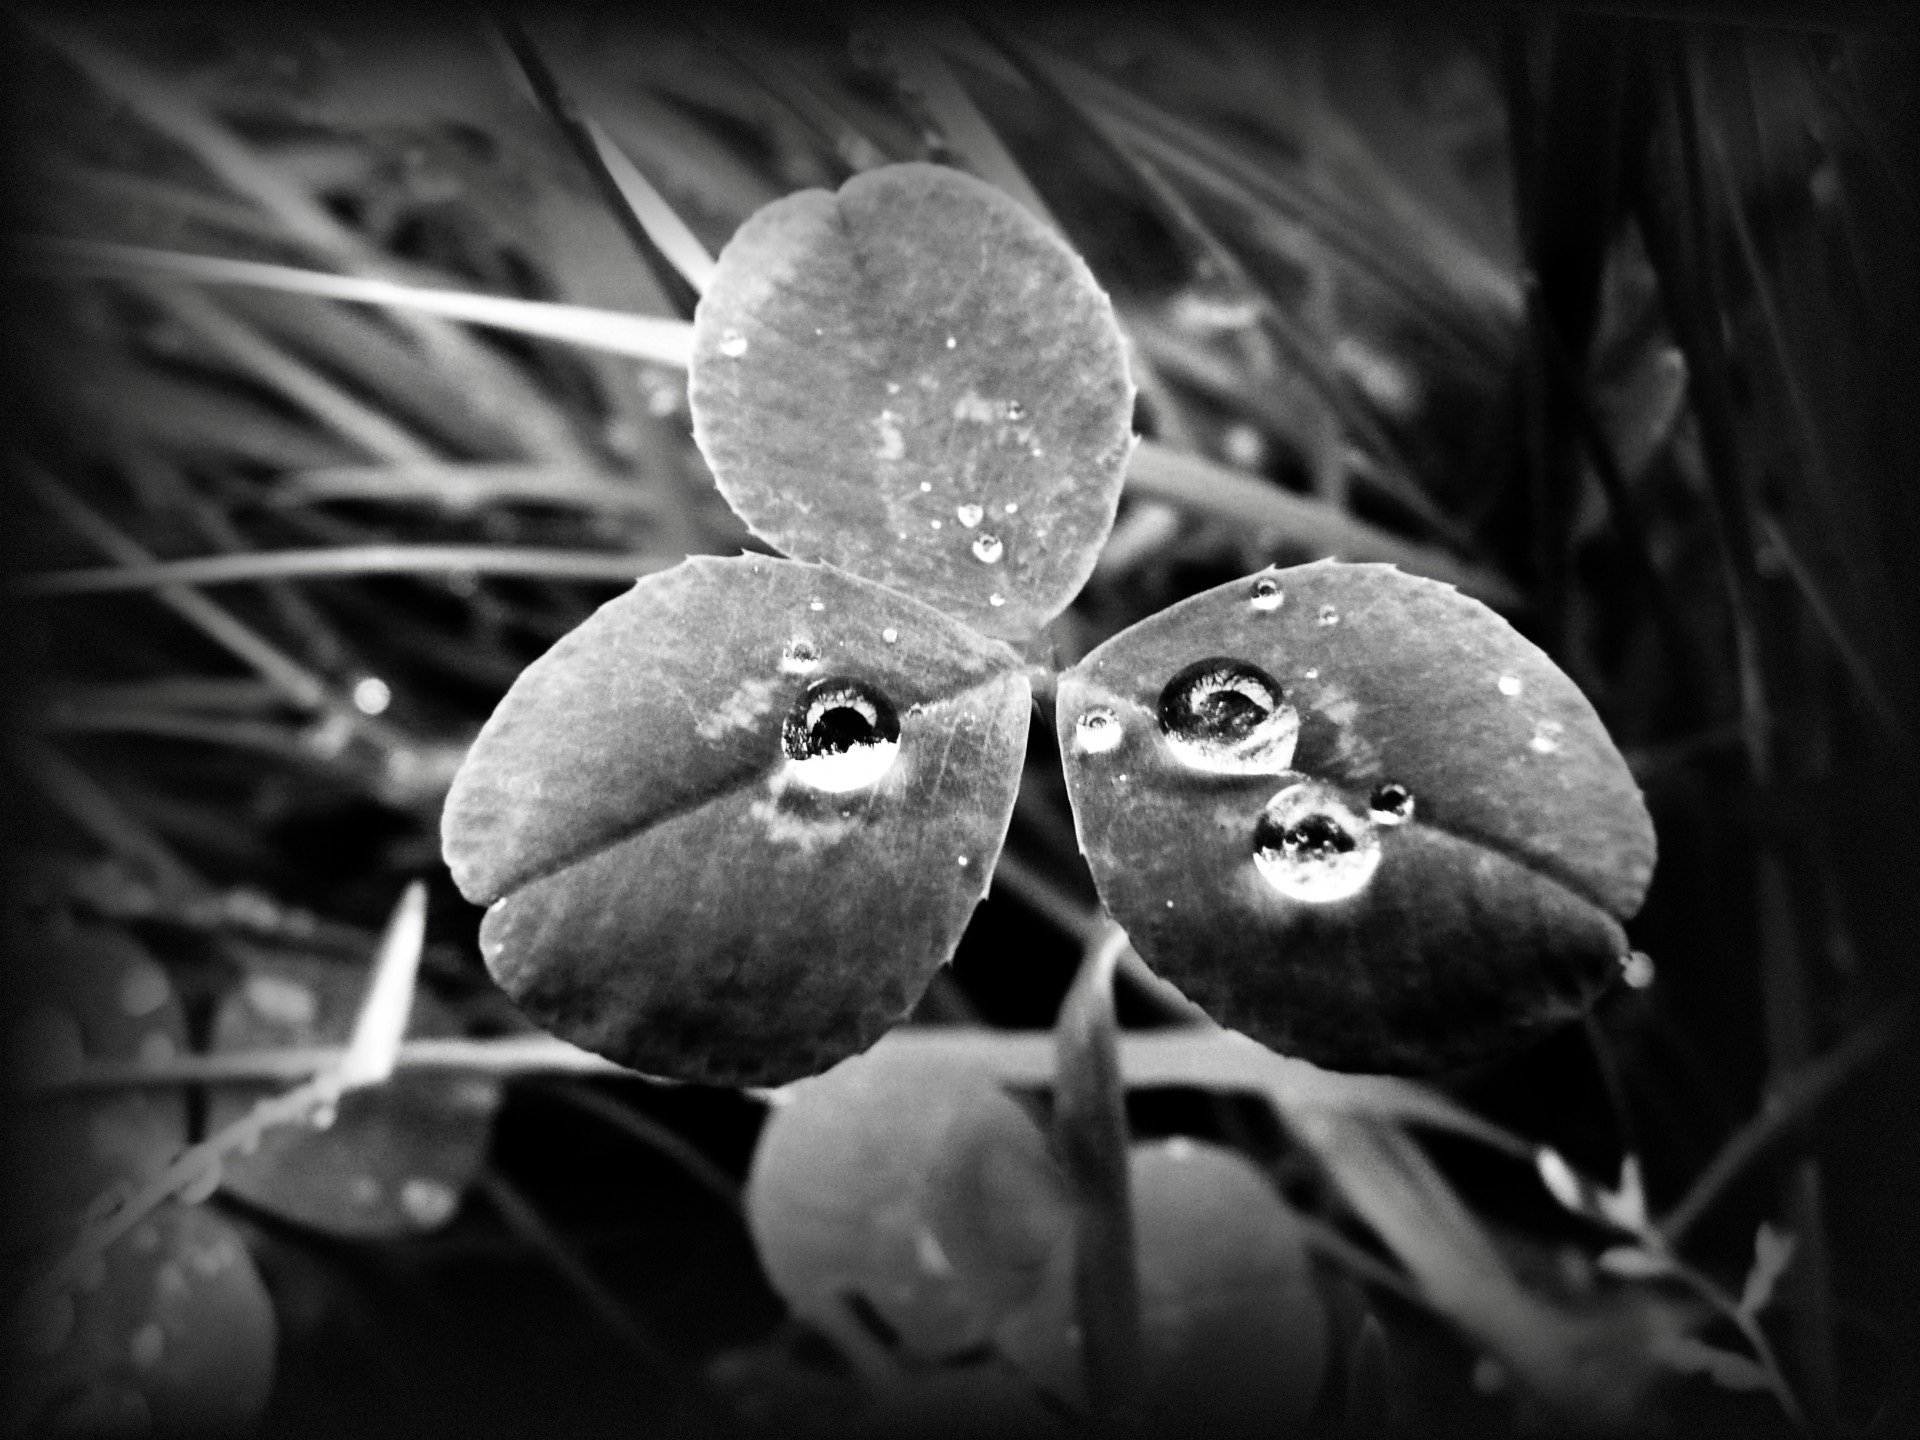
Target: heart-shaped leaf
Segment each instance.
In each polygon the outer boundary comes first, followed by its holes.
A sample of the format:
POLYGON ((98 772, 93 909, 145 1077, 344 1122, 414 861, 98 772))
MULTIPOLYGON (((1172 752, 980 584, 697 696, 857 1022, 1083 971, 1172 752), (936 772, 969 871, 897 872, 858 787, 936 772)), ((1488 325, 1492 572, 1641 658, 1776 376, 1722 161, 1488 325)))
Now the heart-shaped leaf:
POLYGON ((270 1299, 242 1239, 229 1221, 205 1208, 168 1206, 147 1218, 105 1252, 96 1270, 73 1289, 33 1300, 15 1322, 15 1339, 28 1353, 14 1370, 8 1432, 108 1435, 213 1436, 250 1434, 266 1405, 273 1376, 278 1327, 270 1299))
POLYGON ((1057 720, 1079 835, 1103 899, 1146 959, 1219 1020, 1299 1058, 1348 1069, 1426 1070, 1483 1056, 1579 1014, 1628 953, 1621 921, 1636 912, 1651 874, 1655 838, 1638 789, 1588 701, 1548 658, 1487 608, 1444 585, 1378 566, 1323 562, 1234 582, 1191 598, 1117 635, 1060 678, 1057 720))
POLYGON ((870 1051, 792 1088, 763 1131, 747 1188, 751 1228, 767 1275, 797 1313, 837 1335, 856 1321, 848 1297, 871 1307, 915 1357, 953 1356, 985 1341, 1000 1318, 1034 1297, 1052 1255, 1071 1239, 1071 1219, 1065 1187, 1039 1128, 996 1082, 985 1060, 928 1054, 882 1040, 870 1051))
MULTIPOLYGON (((341 1235, 371 1237, 420 1233, 450 1220, 485 1157, 501 1092, 498 1082, 484 1077, 404 1070, 383 1083, 344 1094, 328 1129, 281 1125, 267 1130, 254 1153, 232 1156, 223 1167, 222 1185, 228 1192, 286 1219, 341 1235)), ((221 1052, 346 1043, 366 984, 363 972, 323 961, 279 960, 254 964, 244 981, 222 1001, 214 1022, 212 1049, 221 1052)), ((414 997, 410 1029, 416 1035, 453 1035, 459 1029, 429 993, 414 997)), ((215 1130, 240 1117, 264 1094, 227 1085, 215 1093, 208 1124, 215 1130)))
MULTIPOLYGON (((1155 1434, 1171 1424, 1180 1433, 1285 1434, 1301 1423, 1316 1403, 1325 1363, 1327 1317, 1312 1280, 1300 1224, 1259 1171, 1239 1154, 1214 1145, 1180 1138, 1133 1147, 1129 1162, 1141 1306, 1145 1402, 1156 1421, 1155 1434)), ((1035 1303, 1000 1328, 999 1343, 1043 1387, 1079 1407, 1085 1405, 1079 1351, 1070 1341, 1073 1311, 1071 1266, 1057 1263, 1035 1303)))
POLYGON ((834 192, 803 190, 757 212, 729 241, 697 311, 688 390, 697 441, 729 503, 757 535, 796 558, 825 560, 920 598, 992 636, 1025 638, 1060 611, 1083 586, 1112 524, 1131 443, 1132 386, 1110 302, 1079 257, 1018 202, 966 174, 925 163, 871 169, 834 192))
POLYGON ((1014 653, 927 606, 830 567, 757 557, 698 558, 646 579, 596 613, 522 674, 483 729, 454 783, 443 816, 444 854, 464 895, 489 906, 480 941, 493 975, 536 1021, 562 1037, 642 1071, 716 1083, 781 1083, 819 1070, 864 1047, 905 1016, 956 944, 999 856, 1017 787, 1031 699, 1014 653))

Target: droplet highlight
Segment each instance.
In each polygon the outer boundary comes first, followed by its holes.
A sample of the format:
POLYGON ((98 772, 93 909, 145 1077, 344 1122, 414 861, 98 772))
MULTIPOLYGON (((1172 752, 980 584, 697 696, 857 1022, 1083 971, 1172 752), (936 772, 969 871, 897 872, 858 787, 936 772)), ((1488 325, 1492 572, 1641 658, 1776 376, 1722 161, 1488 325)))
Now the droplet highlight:
POLYGON ((997 608, 1004 606, 1006 602, 1004 596, 997 592, 989 594, 989 602, 990 606, 997 608))
POLYGON ((1337 625, 1340 621, 1340 616, 1336 608, 1330 605, 1322 605, 1317 614, 1317 621, 1322 627, 1337 625))
POLYGON ((956 509, 956 518, 963 527, 971 529, 979 525, 984 517, 984 510, 982 505, 970 503, 959 505, 956 509))
POLYGON ((1264 808, 1254 829, 1254 863, 1262 878, 1281 895, 1305 904, 1327 904, 1349 899, 1365 889, 1380 865, 1382 851, 1376 829, 1367 819, 1354 813, 1334 790, 1318 781, 1290 784, 1275 794, 1264 808))
POLYGON ((1529 743, 1530 747, 1534 752, 1541 754, 1551 754, 1561 750, 1561 736, 1565 727, 1558 721, 1540 721, 1529 743))
POLYGON ((720 353, 729 358, 738 358, 746 353, 748 346, 747 338, 735 329, 728 329, 723 332, 719 347, 720 353))
POLYGON ((1096 707, 1083 712, 1076 721, 1073 748, 1079 754, 1101 754, 1111 752, 1120 745, 1124 737, 1123 728, 1116 713, 1108 707, 1096 707))
POLYGON ((1502 694, 1510 697, 1519 695, 1523 687, 1521 679, 1517 676, 1503 673, 1497 680, 1497 687, 1502 694))
POLYGON ((1390 781, 1380 784, 1372 793, 1369 803, 1370 816, 1379 825, 1402 825, 1413 817, 1415 806, 1414 796, 1404 785, 1390 781))
POLYGON ((897 643, 899 636, 898 628, 889 626, 882 629, 882 638, 885 643, 892 644, 897 643))
POLYGON ((783 649, 780 664, 781 671, 794 674, 808 673, 817 668, 819 660, 819 650, 812 641, 801 638, 796 638, 789 641, 783 649))
POLYGON ((1290 766, 1299 734, 1299 716, 1286 702, 1278 682, 1254 665, 1227 657, 1213 657, 1190 664, 1175 675, 1162 691, 1158 717, 1169 748, 1178 759, 1193 769, 1220 774, 1260 774, 1281 772, 1290 766))
POLYGON ((788 760, 784 771, 792 779, 824 793, 843 793, 873 785, 893 765, 898 755, 900 727, 894 707, 878 689, 860 680, 829 677, 811 684, 785 720, 782 732, 782 748, 788 760))
POLYGON ((1004 545, 998 537, 990 533, 983 533, 976 537, 971 548, 975 557, 983 563, 991 564, 996 563, 1003 557, 1004 545))
POLYGON ((1277 581, 1269 577, 1263 577, 1256 580, 1252 588, 1251 601, 1252 608, 1259 611, 1269 612, 1279 609, 1285 601, 1284 593, 1277 581))
POLYGON ((1656 977, 1656 968, 1650 956, 1640 951, 1634 951, 1621 957, 1622 978, 1629 987, 1635 989, 1645 989, 1652 985, 1656 977))

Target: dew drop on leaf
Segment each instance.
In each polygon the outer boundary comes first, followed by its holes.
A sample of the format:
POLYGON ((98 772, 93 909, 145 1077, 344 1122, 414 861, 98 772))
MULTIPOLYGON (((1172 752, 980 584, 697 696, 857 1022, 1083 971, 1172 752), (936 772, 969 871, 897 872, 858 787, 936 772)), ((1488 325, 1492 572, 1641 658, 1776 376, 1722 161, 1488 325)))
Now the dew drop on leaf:
POLYGON ((1318 623, 1323 626, 1332 626, 1338 624, 1340 619, 1338 611, 1330 605, 1320 607, 1317 616, 1318 623))
POLYGON ((898 628, 889 626, 882 629, 882 638, 885 643, 892 644, 897 643, 899 636, 898 628))
POLYGON ((891 767, 898 754, 900 727, 894 707, 878 689, 863 682, 845 678, 827 678, 812 684, 791 711, 782 730, 782 747, 787 758, 786 773, 795 780, 824 793, 842 793, 872 785, 891 767))
POLYGON ((1114 711, 1107 707, 1097 707, 1083 712, 1076 721, 1074 748, 1081 754, 1098 754, 1110 752, 1119 746, 1124 737, 1122 726, 1114 711))
POLYGON ((1285 595, 1278 582, 1269 577, 1263 577, 1255 581, 1252 588, 1251 603, 1253 608, 1260 611, 1276 611, 1284 603, 1285 595))
POLYGON ((1516 696, 1522 692, 1522 682, 1517 675, 1500 675, 1497 682, 1497 687, 1502 694, 1509 696, 1516 696))
POLYGON ((1006 603, 1004 596, 996 592, 989 595, 989 604, 996 608, 1002 607, 1006 603))
POLYGON ((1389 781, 1378 786, 1371 795, 1369 805, 1371 816, 1376 823, 1387 825, 1396 825, 1404 823, 1413 817, 1415 806, 1414 796, 1405 786, 1389 781))
POLYGON ((972 550, 976 558, 984 563, 991 564, 996 563, 1002 558, 1004 547, 1000 539, 991 533, 982 533, 973 541, 972 550))
POLYGON ((1190 768, 1217 774, 1261 774, 1282 772, 1291 764, 1299 731, 1299 714, 1285 702, 1279 684, 1259 667, 1226 657, 1214 657, 1195 662, 1179 671, 1163 689, 1159 703, 1160 724, 1172 753, 1190 768))
POLYGON ((1554 721, 1541 721, 1529 743, 1532 750, 1541 754, 1551 754, 1560 750, 1563 725, 1554 721))
POLYGON ((1652 985, 1656 977, 1655 965, 1650 956, 1640 951, 1633 951, 1621 958, 1622 977, 1629 988, 1644 989, 1652 985))
POLYGON ((976 527, 984 517, 984 510, 982 505, 970 503, 958 506, 956 510, 956 517, 962 526, 969 529, 976 527))
POLYGON ((736 330, 730 329, 724 332, 719 347, 720 353, 729 358, 738 358, 746 353, 748 346, 747 338, 736 330))
POLYGON ((1025 418, 1026 410, 1023 404, 1017 400, 1009 400, 1006 404, 1006 418, 1012 422, 1017 422, 1025 418))
POLYGON ((1308 904, 1325 904, 1347 899, 1364 891, 1381 862, 1381 845, 1372 823, 1353 813, 1330 787, 1311 781, 1292 784, 1276 793, 1264 809, 1254 829, 1254 864, 1268 884, 1285 897, 1308 904))
POLYGON ((819 658, 818 649, 810 640, 795 638, 787 643, 782 652, 781 669, 789 673, 806 673, 816 668, 819 658))

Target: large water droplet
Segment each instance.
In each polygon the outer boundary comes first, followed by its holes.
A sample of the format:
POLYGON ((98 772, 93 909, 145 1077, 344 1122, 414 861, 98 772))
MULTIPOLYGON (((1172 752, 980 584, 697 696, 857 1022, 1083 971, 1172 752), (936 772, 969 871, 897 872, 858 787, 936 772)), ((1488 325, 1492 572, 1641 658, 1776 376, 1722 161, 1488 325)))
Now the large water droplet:
POLYGON ((1119 746, 1124 737, 1123 727, 1114 711, 1106 707, 1096 707, 1083 712, 1076 721, 1074 747, 1077 752, 1085 754, 1098 754, 1110 752, 1119 746))
POLYGON ((802 638, 794 638, 787 643, 782 652, 780 668, 787 673, 807 673, 816 668, 819 660, 818 648, 812 641, 802 638))
POLYGON ((1283 771, 1291 764, 1299 732, 1299 714, 1285 702, 1279 684, 1260 668, 1228 657, 1214 657, 1190 664, 1172 678, 1162 692, 1159 705, 1160 725, 1175 756, 1192 768, 1219 774, 1259 774, 1283 771))
POLYGON ((984 563, 990 564, 998 562, 1004 553, 1004 546, 998 537, 990 533, 982 533, 975 539, 971 548, 976 558, 984 563))
POLYGON ((745 354, 749 346, 746 337, 736 330, 728 329, 723 332, 719 347, 720 353, 729 358, 737 358, 745 354))
POLYGON ((1337 793, 1320 782, 1308 781, 1287 786, 1275 794, 1263 810, 1254 831, 1254 862, 1261 876, 1281 895, 1307 904, 1323 904, 1348 899, 1366 888, 1381 861, 1381 846, 1374 826, 1349 808, 1337 793))
POLYGON ((1385 825, 1399 825, 1413 818, 1415 806, 1414 796, 1405 786, 1389 781, 1377 786, 1370 798, 1370 815, 1375 822, 1385 825))
POLYGON ((985 509, 979 504, 970 503, 959 505, 956 510, 956 517, 962 526, 971 529, 977 526, 983 518, 985 509))
POLYGON ((1497 681, 1497 687, 1503 695, 1516 696, 1522 692, 1522 680, 1517 676, 1508 674, 1500 676, 1497 681))
POLYGON ((1270 577, 1261 577, 1255 581, 1252 588, 1251 603, 1254 610, 1269 611, 1277 610, 1284 602, 1285 596, 1278 582, 1270 577))
POLYGON ((787 759, 786 774, 819 792, 842 793, 872 785, 891 767, 898 754, 900 727, 894 707, 878 689, 859 680, 828 677, 812 684, 796 704, 783 725, 782 746, 787 759))

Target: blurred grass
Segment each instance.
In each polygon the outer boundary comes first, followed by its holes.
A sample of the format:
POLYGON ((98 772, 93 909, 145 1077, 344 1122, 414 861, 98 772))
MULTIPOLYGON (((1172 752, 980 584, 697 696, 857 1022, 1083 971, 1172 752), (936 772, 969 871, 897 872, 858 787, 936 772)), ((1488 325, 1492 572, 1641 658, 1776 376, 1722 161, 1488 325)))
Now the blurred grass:
MULTIPOLYGON (((1635 764, 1660 824, 1662 864, 1633 940, 1656 958, 1659 984, 1611 997, 1590 1029, 1455 1082, 1486 1112, 1608 1175, 1631 1146, 1656 1202, 1677 1197, 1764 1099, 1912 989, 1917 601, 1905 583, 1920 526, 1909 368, 1914 358, 1913 46, 1900 36, 1703 27, 1595 16, 1251 21, 1051 15, 990 27, 851 28, 821 12, 700 31, 586 11, 545 16, 525 33, 554 82, 543 106, 482 27, 129 12, 87 27, 10 24, 20 220, 36 236, 658 319, 668 362, 692 243, 710 255, 766 200, 888 160, 940 157, 999 180, 1054 220, 1110 289, 1143 370, 1142 445, 1110 554, 1054 634, 1066 659, 1177 598, 1269 562, 1378 557, 1455 582, 1506 611, 1582 683, 1635 764), (579 142, 622 157, 682 231, 625 224, 579 142)), ((485 1028, 513 1022, 488 996, 467 910, 437 868, 437 804, 468 740, 517 671, 614 591, 626 557, 728 552, 755 543, 720 501, 690 440, 682 376, 672 365, 398 308, 112 268, 18 284, 17 329, 30 339, 10 458, 32 599, 12 598, 31 663, 19 698, 30 910, 138 925, 177 965, 228 965, 249 945, 346 957, 376 924, 400 877, 435 875, 430 973, 485 1028)), ((1689 1218, 1700 1263, 1737 1272, 1762 1215, 1804 1232, 1788 1310, 1794 1370, 1822 1423, 1912 1401, 1865 1372, 1920 1345, 1920 1271, 1909 1241, 1912 1060, 1689 1218)), ((954 970, 967 1006, 993 1019, 1050 1019, 1074 965, 1066 907, 1090 892, 1041 737, 1011 841, 1012 871, 981 911, 954 970)), ((746 1340, 766 1305, 758 1292, 706 1331, 746 1340)), ((1382 1137, 1379 1152, 1426 1187, 1425 1162, 1382 1137)), ((1497 1213, 1513 1185, 1452 1177, 1497 1213)), ((518 1171, 499 1194, 565 1207, 518 1171)))

